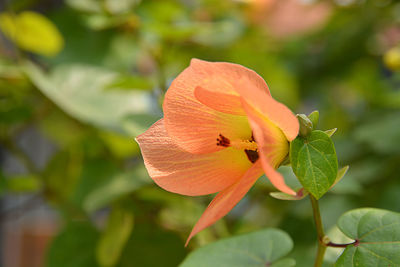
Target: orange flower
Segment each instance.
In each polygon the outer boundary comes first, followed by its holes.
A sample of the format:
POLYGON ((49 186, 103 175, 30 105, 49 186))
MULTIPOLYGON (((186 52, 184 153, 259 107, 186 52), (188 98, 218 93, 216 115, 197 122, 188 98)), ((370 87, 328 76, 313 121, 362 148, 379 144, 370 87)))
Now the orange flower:
POLYGON ((299 128, 298 120, 286 106, 273 99, 264 80, 255 72, 237 64, 219 62, 215 63, 193 59, 189 67, 182 72, 172 83, 166 94, 163 106, 164 116, 137 139, 141 149, 145 164, 151 178, 161 187, 171 192, 192 196, 218 193, 192 230, 187 242, 196 234, 226 215, 244 196, 260 176, 264 173, 276 188, 283 192, 294 195, 294 191, 286 185, 283 178, 276 170, 288 154, 290 141, 297 136, 299 128))

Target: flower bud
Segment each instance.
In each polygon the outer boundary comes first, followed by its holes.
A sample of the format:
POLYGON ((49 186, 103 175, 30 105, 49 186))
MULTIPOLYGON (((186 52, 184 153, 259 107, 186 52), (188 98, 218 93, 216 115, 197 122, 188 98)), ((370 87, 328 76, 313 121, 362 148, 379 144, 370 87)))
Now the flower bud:
POLYGON ((313 125, 313 126, 314 131, 318 123, 319 119, 319 112, 320 111, 316 110, 314 111, 308 115, 308 117, 311 121, 313 125))
POLYGON ((296 117, 298 118, 300 126, 299 133, 300 136, 302 137, 306 137, 310 134, 313 129, 313 124, 311 120, 304 114, 297 114, 296 117))

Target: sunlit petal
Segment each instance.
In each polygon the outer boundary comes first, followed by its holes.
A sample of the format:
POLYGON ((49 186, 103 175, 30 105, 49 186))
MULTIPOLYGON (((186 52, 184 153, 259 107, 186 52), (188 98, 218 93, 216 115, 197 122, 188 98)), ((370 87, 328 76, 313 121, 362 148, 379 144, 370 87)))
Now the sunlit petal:
POLYGON ((284 159, 288 153, 289 149, 289 144, 284 135, 283 132, 264 116, 251 106, 244 101, 243 100, 243 105, 249 117, 249 121, 253 130, 254 137, 258 145, 260 161, 267 177, 276 188, 281 191, 290 194, 295 195, 295 192, 285 184, 284 177, 275 170, 284 159))
MULTIPOLYGON (((209 89, 218 86, 217 88, 225 88, 228 93, 233 91, 227 81, 219 76, 218 68, 213 67, 212 70, 206 70, 202 68, 203 64, 201 60, 193 60, 192 65, 183 71, 172 83, 166 94, 163 105, 165 124, 166 129, 168 133, 178 146, 187 151, 193 153, 208 153, 217 151, 221 149, 215 145, 215 141, 220 133, 231 139, 248 139, 251 135, 251 130, 247 120, 246 116, 239 116, 218 111, 203 104, 196 98, 194 92, 196 87, 209 89), (210 72, 215 74, 210 76, 210 72)), ((229 63, 207 63, 207 65, 219 64, 223 66, 229 63)), ((240 103, 236 101, 236 107, 240 103)), ((224 91, 217 91, 218 94, 224 91)), ((242 115, 245 115, 241 110, 242 115)))
POLYGON ((199 232, 214 223, 218 220, 226 215, 245 195, 261 175, 263 172, 259 162, 256 162, 244 175, 242 178, 232 185, 219 193, 212 201, 204 212, 199 220, 194 227, 190 235, 187 240, 186 245, 187 245, 191 238, 199 232))
POLYGON ((181 149, 173 141, 168 135, 165 129, 163 119, 161 119, 152 126, 143 134, 137 137, 137 141, 140 146, 146 167, 151 178, 161 187, 169 191, 185 195, 203 195, 217 192, 222 190, 231 185, 241 178, 252 165, 243 151, 231 148, 227 148, 214 153, 204 154, 192 154, 181 149))
POLYGON ((203 104, 213 109, 221 112, 239 115, 245 115, 239 99, 240 96, 237 89, 239 79, 248 85, 249 90, 258 90, 268 95, 270 94, 268 87, 264 80, 256 72, 237 64, 222 62, 209 62, 196 59, 193 59, 190 66, 197 76, 201 77, 201 83, 196 86, 195 95, 198 100, 203 104))
POLYGON ((248 84, 245 81, 241 80, 237 82, 242 85, 237 87, 237 91, 241 96, 243 101, 264 116, 282 130, 288 140, 291 141, 297 137, 299 129, 299 124, 297 119, 290 109, 283 104, 277 101, 267 94, 259 90, 251 90, 248 84))

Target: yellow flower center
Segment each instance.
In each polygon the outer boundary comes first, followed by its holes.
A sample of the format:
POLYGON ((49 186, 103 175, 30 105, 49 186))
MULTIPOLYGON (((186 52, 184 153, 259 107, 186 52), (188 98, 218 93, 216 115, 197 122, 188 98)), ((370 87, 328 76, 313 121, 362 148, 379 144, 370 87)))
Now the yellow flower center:
POLYGON ((257 142, 256 144, 255 140, 235 140, 230 142, 230 146, 236 149, 243 150, 256 150, 258 149, 257 142))
POLYGON ((232 140, 232 141, 221 134, 219 134, 219 138, 217 138, 217 146, 230 147, 240 150, 243 150, 245 153, 250 162, 254 163, 254 162, 258 160, 259 157, 258 152, 258 148, 257 144, 252 136, 250 140, 232 140))

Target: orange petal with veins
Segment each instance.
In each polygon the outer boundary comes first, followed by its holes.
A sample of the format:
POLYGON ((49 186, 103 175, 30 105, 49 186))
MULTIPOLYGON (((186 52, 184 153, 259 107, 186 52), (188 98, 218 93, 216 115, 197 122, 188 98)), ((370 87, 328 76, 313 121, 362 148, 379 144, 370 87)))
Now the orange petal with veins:
POLYGON ((250 189, 260 176, 262 175, 263 171, 258 160, 244 175, 241 179, 216 195, 194 227, 186 242, 186 246, 192 237, 207 227, 211 225, 221 218, 225 216, 245 195, 250 189))
POLYGON ((151 178, 161 187, 168 191, 185 195, 203 195, 218 192, 228 187, 240 179, 252 165, 248 159, 244 151, 231 148, 226 148, 217 152, 206 154, 192 154, 185 151, 178 147, 168 135, 164 126, 164 121, 162 118, 136 139, 141 149, 145 165, 151 178))
POLYGON ((261 163, 266 175, 273 185, 279 190, 287 194, 296 195, 296 193, 289 187, 285 183, 283 176, 275 170, 284 159, 288 153, 289 149, 289 143, 281 130, 275 126, 272 122, 243 100, 242 103, 247 113, 250 124, 253 130, 254 137, 258 145, 259 153, 259 160, 261 163))
POLYGON ((244 98, 248 104, 252 106, 265 116, 283 131, 287 139, 291 141, 297 136, 299 128, 297 119, 290 110, 286 106, 272 98, 266 83, 257 73, 242 66, 230 63, 215 63, 198 60, 192 60, 193 69, 198 73, 206 73, 210 77, 216 76, 220 78, 208 78, 210 82, 195 87, 194 94, 198 101, 207 106, 215 110, 232 114, 243 114, 243 106, 242 108, 240 97, 244 98))
MULTIPOLYGON (((246 84, 246 81, 242 80, 238 81, 239 86, 237 87, 237 91, 240 95, 243 100, 256 111, 264 116, 279 128, 280 128, 288 140, 291 141, 297 137, 299 129, 299 125, 298 120, 288 107, 272 98, 271 96, 259 90, 251 90, 252 87, 246 84)), ((248 112, 245 113, 249 116, 248 112)))
POLYGON ((235 87, 238 80, 243 80, 262 91, 269 96, 269 90, 264 80, 256 73, 240 65, 229 63, 214 63, 193 59, 190 66, 181 73, 172 83, 165 96, 163 106, 165 126, 168 133, 178 146, 187 151, 193 153, 208 153, 220 150, 215 144, 215 140, 220 133, 230 139, 248 140, 251 136, 251 130, 240 102, 239 96, 235 87), (212 92, 214 95, 204 95, 202 89, 212 92))
POLYGON ((194 71, 196 75, 204 76, 202 84, 195 87, 195 96, 200 102, 209 107, 220 112, 241 115, 246 115, 243 110, 240 100, 240 96, 236 87, 238 86, 237 81, 241 80, 253 90, 258 90, 265 94, 270 95, 268 87, 262 77, 252 70, 237 64, 222 62, 209 62, 197 59, 193 59, 191 63, 191 67, 194 71))

